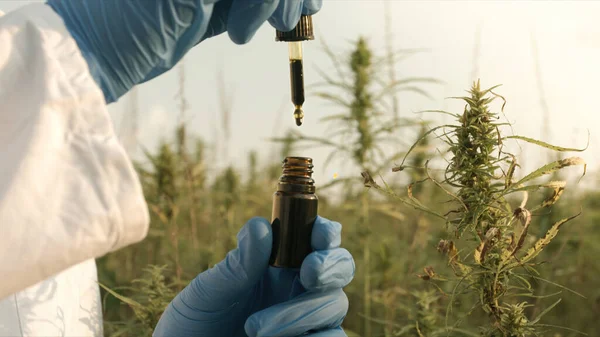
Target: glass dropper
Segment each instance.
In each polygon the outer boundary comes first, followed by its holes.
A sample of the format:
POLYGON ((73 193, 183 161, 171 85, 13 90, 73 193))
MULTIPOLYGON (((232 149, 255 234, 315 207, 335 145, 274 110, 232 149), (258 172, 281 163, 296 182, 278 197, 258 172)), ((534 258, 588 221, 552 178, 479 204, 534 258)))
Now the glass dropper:
POLYGON ((308 15, 302 15, 298 24, 292 31, 286 32, 276 31, 276 41, 281 41, 288 42, 290 70, 291 100, 294 106, 294 117, 297 126, 302 125, 304 116, 303 109, 303 105, 305 101, 303 69, 303 56, 302 41, 314 40, 312 17, 308 15))

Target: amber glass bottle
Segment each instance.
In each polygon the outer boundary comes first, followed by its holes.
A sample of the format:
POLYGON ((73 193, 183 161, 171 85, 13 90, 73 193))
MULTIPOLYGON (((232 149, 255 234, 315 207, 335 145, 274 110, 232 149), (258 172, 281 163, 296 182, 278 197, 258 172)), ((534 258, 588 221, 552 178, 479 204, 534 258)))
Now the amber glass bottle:
POLYGON ((300 268, 305 257, 312 252, 311 242, 312 228, 317 216, 318 208, 318 199, 315 193, 315 184, 312 178, 313 168, 312 159, 304 157, 287 157, 283 162, 283 173, 279 180, 277 190, 273 197, 272 221, 273 243, 270 265, 275 267, 290 268, 300 268))

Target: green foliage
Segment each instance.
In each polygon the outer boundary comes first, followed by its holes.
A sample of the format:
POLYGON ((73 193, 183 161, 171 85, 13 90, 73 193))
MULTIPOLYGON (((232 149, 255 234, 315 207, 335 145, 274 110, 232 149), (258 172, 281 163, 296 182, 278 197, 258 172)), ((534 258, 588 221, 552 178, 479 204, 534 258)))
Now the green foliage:
MULTIPOLYGON (((528 174, 520 174, 518 158, 504 150, 505 142, 518 141, 561 151, 573 150, 518 136, 504 136, 498 114, 493 112, 494 92, 474 86, 468 96, 462 98, 467 108, 460 114, 441 112, 456 117, 456 124, 434 127, 420 121, 394 116, 390 110, 392 95, 402 91, 428 95, 421 85, 438 83, 435 79, 407 77, 390 83, 383 82, 384 58, 375 54, 365 39, 358 39, 346 54, 324 49, 332 57, 333 71, 322 72, 324 83, 314 86, 318 97, 337 106, 340 113, 322 118, 332 132, 324 137, 301 134, 294 129, 281 138, 275 159, 250 152, 246 165, 222 167, 210 160, 214 148, 210 143, 188 136, 184 126, 178 127, 173 138, 146 152, 146 162, 136 164, 151 211, 150 235, 143 242, 108 255, 98 261, 99 278, 103 286, 106 337, 149 337, 158 318, 172 297, 195 276, 221 260, 235 244, 235 234, 248 219, 256 215, 270 218, 272 197, 281 168, 280 159, 304 147, 326 146, 358 174, 333 180, 332 184, 317 182, 320 214, 344 224, 343 246, 355 256, 357 268, 355 281, 346 288, 351 306, 343 327, 350 337, 535 336, 570 337, 581 331, 591 336, 600 336, 597 318, 600 314, 600 265, 596 260, 600 250, 600 233, 596 225, 600 220, 600 192, 567 189, 561 168, 586 164, 578 157, 562 157, 528 174), (431 168, 439 159, 435 150, 440 138, 447 144, 445 175, 431 168), (364 190, 363 183, 386 193, 374 194, 364 190), (405 194, 396 192, 409 181, 405 194), (335 195, 339 201, 333 204, 328 197, 335 195), (569 203, 556 203, 561 198, 569 198, 569 203), (416 140, 413 145, 403 143, 408 139, 416 140)), ((415 53, 403 50, 395 60, 415 53)), ((318 169, 327 163, 315 163, 318 169)))
POLYGON ((121 322, 108 322, 105 326, 105 333, 113 337, 130 335, 134 335, 142 337, 151 337, 153 330, 164 310, 176 294, 173 286, 166 283, 165 274, 167 267, 150 266, 143 269, 144 273, 143 278, 132 280, 132 287, 125 288, 131 291, 130 297, 123 296, 105 286, 102 286, 109 294, 117 298, 130 307, 134 314, 126 320, 121 322))

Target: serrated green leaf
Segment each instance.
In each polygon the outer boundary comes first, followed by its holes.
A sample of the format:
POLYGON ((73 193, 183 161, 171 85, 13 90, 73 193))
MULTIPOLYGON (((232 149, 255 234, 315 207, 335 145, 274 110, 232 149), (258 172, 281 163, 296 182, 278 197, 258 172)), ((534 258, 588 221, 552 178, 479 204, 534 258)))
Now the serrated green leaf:
POLYGON ((409 154, 416 148, 419 143, 425 139, 432 133, 440 129, 448 127, 449 128, 455 128, 458 126, 452 125, 442 125, 433 128, 422 134, 419 139, 415 142, 413 144, 406 153, 403 159, 401 164, 398 166, 404 166, 404 164, 409 154))
POLYGON ((460 119, 461 115, 442 110, 421 110, 413 113, 417 114, 431 112, 445 114, 453 117, 458 119, 459 117, 460 119))
POLYGON ((583 159, 579 157, 569 157, 569 158, 558 160, 551 163, 545 165, 539 168, 518 181, 515 185, 518 186, 522 185, 527 182, 540 177, 546 175, 553 173, 565 167, 581 165, 585 168, 582 176, 586 174, 587 164, 583 159))
POLYGON ((551 311, 554 307, 560 303, 562 299, 559 298, 558 300, 548 307, 543 311, 534 319, 530 322, 531 325, 535 324, 546 314, 551 311))
POLYGON ((335 95, 329 93, 323 92, 318 92, 314 94, 319 98, 323 99, 332 103, 343 106, 347 108, 351 108, 351 104, 347 102, 341 98, 335 95))
POLYGON ((521 140, 549 149, 556 151, 563 152, 582 152, 586 150, 589 146, 589 131, 588 133, 588 138, 587 145, 582 149, 571 148, 561 147, 549 144, 545 142, 530 138, 521 136, 509 136, 502 138, 505 139, 517 139, 521 140))
POLYGON ((106 291, 116 298, 130 306, 135 309, 140 309, 144 307, 139 303, 134 300, 119 294, 103 284, 99 282, 97 283, 106 291))

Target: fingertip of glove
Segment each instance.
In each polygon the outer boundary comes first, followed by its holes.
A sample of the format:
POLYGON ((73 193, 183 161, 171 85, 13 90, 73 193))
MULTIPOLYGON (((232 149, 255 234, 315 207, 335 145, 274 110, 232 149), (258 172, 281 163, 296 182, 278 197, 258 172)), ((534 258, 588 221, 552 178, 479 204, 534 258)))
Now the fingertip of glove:
POLYGON ((311 241, 313 249, 318 250, 323 250, 335 248, 339 247, 341 243, 341 239, 342 225, 338 222, 332 221, 328 219, 318 216, 313 227, 313 233, 312 231, 311 241))
POLYGON ((321 335, 312 331, 326 331, 339 327, 348 313, 349 303, 347 295, 340 289, 333 289, 333 290, 321 293, 303 293, 288 301, 282 302, 252 314, 246 321, 244 327, 246 333, 249 337, 266 336, 311 336, 315 335, 324 336, 336 336, 328 334, 321 335), (306 331, 311 331, 307 335, 306 331))
POLYGON ((246 321, 244 327, 244 329, 248 337, 256 337, 257 335, 258 330, 257 325, 255 321, 255 316, 250 316, 246 321))
POLYGON ((250 226, 256 226, 260 225, 261 226, 265 226, 269 227, 270 225, 269 221, 265 218, 256 216, 257 217, 253 217, 248 220, 248 223, 253 224, 250 226))
POLYGON ((355 274, 355 262, 350 252, 343 248, 338 248, 332 250, 313 252, 303 262, 300 272, 300 283, 309 291, 324 291, 346 287, 353 279, 355 274))
POLYGON ((320 11, 322 7, 323 3, 323 0, 304 0, 304 2, 302 10, 302 14, 307 15, 313 15, 320 11))
MULTIPOLYGON (((342 302, 343 308, 345 308, 346 312, 346 314, 349 308, 349 299, 347 295, 344 291, 340 289, 339 292, 339 296, 342 302)), ((342 323, 341 321, 336 325, 340 325, 342 323)), ((342 322, 344 317, 345 319, 345 314, 342 318, 342 322)))
POLYGON ((279 1, 278 7, 275 10, 272 16, 268 20, 271 25, 278 30, 286 32, 294 29, 298 23, 303 9, 303 1, 279 1))
POLYGON ((236 31, 232 29, 228 29, 228 35, 231 41, 238 45, 242 45, 246 44, 251 40, 254 35, 254 33, 250 34, 242 33, 236 31))
POLYGON ((290 20, 286 21, 282 21, 281 18, 273 17, 271 17, 268 21, 272 27, 279 31, 286 32, 293 30, 297 24, 298 20, 299 22, 299 15, 297 20, 293 23, 291 23, 295 21, 290 20))
POLYGON ((248 242, 250 246, 254 247, 258 247, 262 252, 267 246, 268 248, 269 254, 272 243, 272 237, 271 226, 269 222, 264 218, 260 217, 252 217, 247 223, 242 230, 238 235, 238 242, 248 242))
POLYGON ((269 18, 278 6, 279 1, 262 1, 234 0, 229 13, 228 22, 228 34, 231 40, 238 45, 242 45, 248 43, 254 36, 263 23, 269 18))
POLYGON ((335 329, 324 330, 316 332, 315 333, 310 335, 310 337, 348 337, 348 336, 341 327, 337 326, 339 327, 333 328, 335 329))

